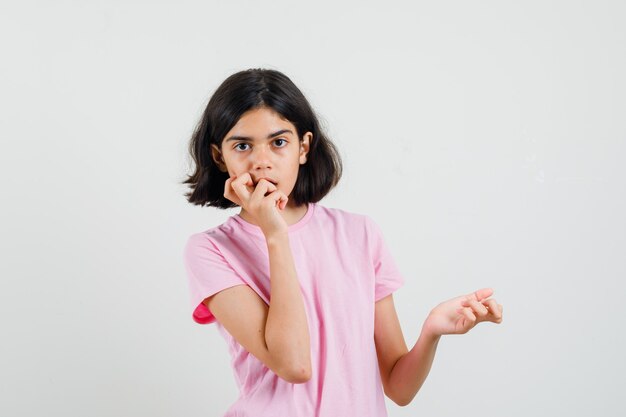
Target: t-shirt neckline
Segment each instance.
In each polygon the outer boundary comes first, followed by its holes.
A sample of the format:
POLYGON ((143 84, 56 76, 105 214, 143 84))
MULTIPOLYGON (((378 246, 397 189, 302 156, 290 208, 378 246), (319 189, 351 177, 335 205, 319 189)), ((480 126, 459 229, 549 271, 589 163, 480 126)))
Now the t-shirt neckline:
MULTIPOLYGON (((303 217, 295 223, 291 225, 288 225, 288 233, 290 233, 300 229, 306 225, 312 216, 314 212, 316 207, 316 203, 307 203, 307 211, 303 217)), ((245 220, 238 214, 231 216, 236 221, 246 230, 255 234, 263 236, 262 228, 245 220)))

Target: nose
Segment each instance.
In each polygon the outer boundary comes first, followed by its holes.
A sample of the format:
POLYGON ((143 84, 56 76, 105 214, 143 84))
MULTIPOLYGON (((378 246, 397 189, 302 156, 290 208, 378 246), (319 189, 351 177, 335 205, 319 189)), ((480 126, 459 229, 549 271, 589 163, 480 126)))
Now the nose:
POLYGON ((269 153, 264 146, 256 146, 252 153, 252 161, 253 169, 257 170, 260 169, 271 168, 271 163, 269 153))

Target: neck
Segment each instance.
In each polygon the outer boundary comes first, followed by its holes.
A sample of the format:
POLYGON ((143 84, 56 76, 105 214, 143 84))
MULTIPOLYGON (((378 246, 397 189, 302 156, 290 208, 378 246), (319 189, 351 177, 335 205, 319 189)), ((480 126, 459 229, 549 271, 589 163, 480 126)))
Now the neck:
MULTIPOLYGON (((278 210, 281 215, 287 224, 289 226, 296 223, 302 219, 306 215, 307 211, 307 204, 303 204, 299 206, 292 206, 288 203, 284 210, 278 210)), ((245 210, 244 210, 242 206, 240 212, 238 213, 241 218, 250 223, 258 226, 258 225, 245 210)))

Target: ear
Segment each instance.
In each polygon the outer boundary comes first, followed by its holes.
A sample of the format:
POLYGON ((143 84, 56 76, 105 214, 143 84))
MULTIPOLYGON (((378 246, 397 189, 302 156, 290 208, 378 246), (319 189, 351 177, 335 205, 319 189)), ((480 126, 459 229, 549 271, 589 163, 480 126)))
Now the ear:
POLYGON ((303 137, 303 138, 300 142, 300 146, 299 163, 304 165, 307 161, 308 154, 310 147, 310 143, 313 139, 313 136, 311 132, 306 132, 303 137))
POLYGON ((223 172, 227 172, 227 168, 220 150, 215 144, 211 144, 211 149, 212 157, 217 166, 219 170, 223 172))

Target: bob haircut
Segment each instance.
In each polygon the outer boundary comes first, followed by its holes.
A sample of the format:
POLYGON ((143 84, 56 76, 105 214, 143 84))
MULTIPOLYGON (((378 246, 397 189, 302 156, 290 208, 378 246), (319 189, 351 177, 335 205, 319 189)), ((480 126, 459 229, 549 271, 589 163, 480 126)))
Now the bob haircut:
POLYGON ((225 136, 245 112, 262 107, 271 108, 295 126, 297 136, 302 142, 304 133, 311 131, 313 136, 310 143, 306 163, 300 165, 296 183, 290 197, 296 206, 312 202, 318 202, 336 186, 342 176, 342 161, 337 149, 322 130, 316 115, 304 95, 287 76, 277 70, 257 68, 244 70, 233 74, 224 80, 211 97, 192 135, 188 150, 195 163, 195 171, 181 184, 189 184, 190 191, 184 194, 188 201, 195 205, 216 207, 222 209, 238 207, 238 205, 224 197, 224 187, 229 174, 220 170, 212 158, 211 145, 215 144, 220 150, 225 136))

